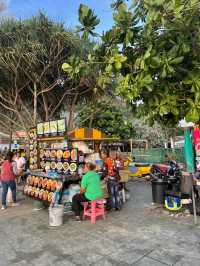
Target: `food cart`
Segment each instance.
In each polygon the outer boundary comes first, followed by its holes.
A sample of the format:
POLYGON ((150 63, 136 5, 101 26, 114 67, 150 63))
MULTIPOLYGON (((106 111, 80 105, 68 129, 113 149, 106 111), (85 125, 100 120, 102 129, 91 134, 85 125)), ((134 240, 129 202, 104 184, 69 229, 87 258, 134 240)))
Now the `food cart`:
POLYGON ((78 149, 71 147, 66 132, 66 122, 64 118, 56 121, 50 121, 38 124, 36 128, 31 129, 29 134, 30 140, 29 148, 30 152, 29 166, 30 170, 24 189, 24 194, 38 200, 44 201, 49 203, 53 203, 56 201, 61 201, 63 191, 67 184, 79 182, 80 178, 78 174, 78 168, 82 163, 79 159, 78 149))
POLYGON ((32 128, 29 135, 30 141, 29 147, 30 153, 29 166, 30 170, 24 190, 24 194, 37 200, 44 201, 50 204, 56 201, 62 202, 63 193, 68 186, 72 184, 76 184, 80 182, 83 167, 85 162, 85 157, 89 155, 94 156, 96 150, 101 148, 102 143, 109 143, 118 140, 118 138, 107 137, 104 133, 96 129, 90 128, 79 128, 67 133, 65 119, 61 119, 56 121, 50 121, 38 123, 37 128, 32 128))

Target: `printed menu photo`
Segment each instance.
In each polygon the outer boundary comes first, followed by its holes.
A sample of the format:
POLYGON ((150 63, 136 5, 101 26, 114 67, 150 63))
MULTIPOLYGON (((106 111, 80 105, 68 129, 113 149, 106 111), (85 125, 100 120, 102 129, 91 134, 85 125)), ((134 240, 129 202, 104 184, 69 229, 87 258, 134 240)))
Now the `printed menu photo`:
POLYGON ((43 123, 38 123, 37 126, 37 134, 39 135, 43 135, 44 132, 43 123))
POLYGON ((50 121, 50 133, 52 134, 56 134, 57 132, 58 126, 57 121, 50 121))
POLYGON ((49 122, 44 122, 43 126, 44 124, 44 134, 49 134, 50 132, 50 126, 49 122))
POLYGON ((57 121, 58 128, 58 132, 61 133, 63 132, 63 134, 66 130, 66 126, 65 119, 61 119, 57 121))

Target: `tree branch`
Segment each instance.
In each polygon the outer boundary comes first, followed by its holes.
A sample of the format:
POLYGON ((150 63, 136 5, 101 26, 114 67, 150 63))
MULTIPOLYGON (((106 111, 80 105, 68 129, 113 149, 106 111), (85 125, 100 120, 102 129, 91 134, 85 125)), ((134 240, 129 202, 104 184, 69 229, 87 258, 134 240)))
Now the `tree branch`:
POLYGON ((4 118, 12 123, 18 127, 24 129, 21 125, 16 122, 16 120, 12 119, 8 116, 2 113, 0 113, 0 116, 4 117, 4 118))
POLYGON ((42 94, 50 91, 54 89, 55 86, 59 84, 58 83, 56 80, 54 83, 45 89, 37 93, 37 97, 42 94))
POLYGON ((62 103, 62 102, 67 94, 69 94, 69 93, 67 90, 62 96, 60 100, 56 106, 55 106, 50 115, 50 117, 52 117, 56 111, 62 103))

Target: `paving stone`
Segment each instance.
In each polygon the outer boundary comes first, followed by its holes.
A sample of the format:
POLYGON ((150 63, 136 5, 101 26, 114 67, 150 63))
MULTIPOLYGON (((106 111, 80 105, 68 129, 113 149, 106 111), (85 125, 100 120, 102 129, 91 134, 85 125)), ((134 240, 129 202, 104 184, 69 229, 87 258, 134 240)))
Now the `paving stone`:
POLYGON ((134 263, 135 262, 142 258, 144 256, 144 252, 139 250, 131 250, 133 251, 127 250, 124 250, 120 251, 119 253, 119 251, 114 254, 108 256, 112 259, 112 260, 120 262, 122 264, 124 264, 133 265, 134 263))
POLYGON ((161 262, 155 260, 148 257, 145 257, 143 258, 136 263, 134 263, 134 266, 164 266, 165 264, 165 266, 168 265, 161 262))
POLYGON ((192 257, 185 257, 183 258, 178 262, 173 266, 196 266, 200 265, 200 260, 192 257))
POLYGON ((54 266, 75 266, 77 265, 69 261, 65 260, 62 261, 56 262, 54 262, 54 266))
POLYGON ((57 261, 55 260, 59 257, 57 257, 51 253, 50 254, 50 250, 49 252, 45 252, 41 254, 38 254, 38 257, 34 258, 36 259, 31 260, 31 263, 35 266, 39 266, 37 265, 44 266, 52 266, 54 265, 54 261, 57 261))
POLYGON ((96 262, 95 265, 96 266, 127 266, 127 264, 123 264, 116 261, 115 261, 108 259, 105 258, 101 260, 96 262))
POLYGON ((166 249, 162 248, 158 248, 160 249, 156 249, 149 254, 148 253, 148 257, 152 258, 167 264, 169 265, 173 265, 179 261, 182 257, 181 255, 177 255, 174 253, 172 253, 166 249))
POLYGON ((72 262, 76 264, 77 265, 86 266, 91 265, 95 265, 97 261, 103 259, 103 256, 99 254, 98 255, 98 251, 92 248, 89 250, 83 250, 78 253, 72 255, 72 262))
POLYGON ((16 263, 12 263, 8 265, 11 266, 27 266, 28 265, 29 266, 33 266, 33 264, 28 261, 24 260, 22 260, 16 263))

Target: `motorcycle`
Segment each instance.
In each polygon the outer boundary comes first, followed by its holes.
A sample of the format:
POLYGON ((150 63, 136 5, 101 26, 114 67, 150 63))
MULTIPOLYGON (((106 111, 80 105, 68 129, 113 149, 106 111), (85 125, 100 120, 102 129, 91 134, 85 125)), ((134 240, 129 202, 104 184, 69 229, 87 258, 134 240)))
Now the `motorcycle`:
POLYGON ((156 164, 152 165, 151 178, 154 179, 161 179, 168 182, 168 185, 167 190, 175 192, 179 192, 180 190, 180 184, 182 175, 181 171, 179 167, 175 162, 171 161, 170 163, 169 161, 169 166, 156 164))

